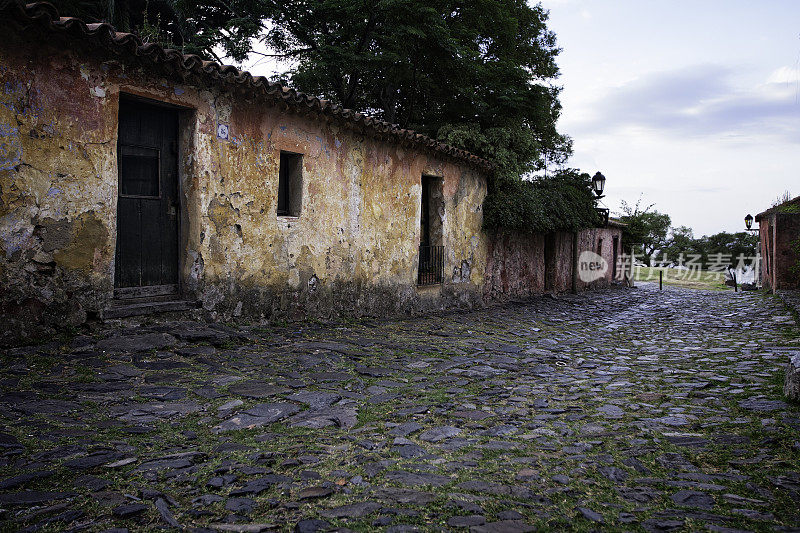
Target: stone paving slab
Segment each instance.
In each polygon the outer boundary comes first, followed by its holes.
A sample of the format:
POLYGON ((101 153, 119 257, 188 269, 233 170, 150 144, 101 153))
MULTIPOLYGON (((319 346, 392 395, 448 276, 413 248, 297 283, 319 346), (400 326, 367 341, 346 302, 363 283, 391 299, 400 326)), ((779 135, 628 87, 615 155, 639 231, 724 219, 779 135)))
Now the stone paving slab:
POLYGON ((546 299, 470 312, 400 320, 369 320, 262 327, 152 321, 3 352, 0 367, 0 530, 41 531, 407 531, 502 532, 555 530, 694 531, 800 531, 800 406, 781 397, 786 356, 800 347, 800 333, 791 314, 776 296, 642 286, 546 299))

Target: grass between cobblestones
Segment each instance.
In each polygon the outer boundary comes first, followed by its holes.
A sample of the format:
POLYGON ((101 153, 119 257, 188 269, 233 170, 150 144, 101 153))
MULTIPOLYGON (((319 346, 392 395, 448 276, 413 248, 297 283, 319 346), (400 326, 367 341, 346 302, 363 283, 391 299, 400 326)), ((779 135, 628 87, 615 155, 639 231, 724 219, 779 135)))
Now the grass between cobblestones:
POLYGON ((359 531, 468 530, 448 523, 460 516, 523 530, 702 530, 715 527, 757 531, 800 527, 796 503, 800 494, 800 405, 782 400, 782 371, 788 351, 800 345, 797 324, 778 300, 756 294, 675 289, 664 293, 642 287, 459 313, 395 321, 355 321, 236 328, 248 337, 199 342, 178 341, 164 348, 120 352, 96 350, 100 340, 177 329, 154 323, 132 330, 106 330, 97 336, 2 354, 1 411, 0 483, 32 471, 53 471, 51 475, 0 489, 0 498, 32 492, 75 492, 30 506, 0 499, 0 528, 9 531, 32 527, 39 531, 90 530, 124 527, 134 531, 157 531, 168 525, 152 501, 162 494, 174 519, 187 529, 247 528, 259 523, 290 532, 302 520, 323 519, 329 527, 359 531), (302 427, 292 415, 257 427, 220 432, 215 427, 263 403, 298 404, 300 416, 316 409, 289 398, 300 391, 333 393, 340 399, 333 405, 356 412, 351 426, 302 427), (190 462, 144 471, 141 464, 187 451, 202 453, 190 462), (255 494, 232 494, 250 482, 275 474, 286 478, 255 494), (99 452, 114 453, 113 460, 80 469, 69 465, 99 452), (422 439, 427 430, 452 425, 459 434, 438 440, 422 439), (421 428, 403 436, 394 433, 400 423, 417 422, 421 428), (315 486, 329 490, 323 496, 303 499, 301 491, 315 486), (145 507, 131 516, 120 516, 120 507, 139 502, 145 507), (171 406, 171 413, 139 416, 154 405, 171 406), (238 394, 237 383, 260 382, 252 394, 238 394), (375 502, 365 514, 341 506, 375 502), (235 476, 214 486, 208 482, 226 475, 235 476), (232 399, 243 404, 220 411, 232 399))

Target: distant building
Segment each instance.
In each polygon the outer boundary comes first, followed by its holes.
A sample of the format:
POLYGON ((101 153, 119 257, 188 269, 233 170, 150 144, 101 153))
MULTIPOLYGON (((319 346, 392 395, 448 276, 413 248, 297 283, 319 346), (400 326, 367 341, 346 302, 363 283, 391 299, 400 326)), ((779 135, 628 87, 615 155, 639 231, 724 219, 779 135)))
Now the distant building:
POLYGON ((762 259, 761 272, 762 283, 765 289, 774 291, 784 289, 800 289, 800 195, 756 215, 755 219, 759 224, 760 250, 762 259))

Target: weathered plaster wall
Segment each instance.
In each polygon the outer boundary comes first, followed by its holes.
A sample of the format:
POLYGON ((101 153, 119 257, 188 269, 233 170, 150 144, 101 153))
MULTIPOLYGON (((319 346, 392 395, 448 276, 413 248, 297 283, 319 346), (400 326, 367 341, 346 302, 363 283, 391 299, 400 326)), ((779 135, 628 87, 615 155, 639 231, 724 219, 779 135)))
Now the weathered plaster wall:
MULTIPOLYGON (((577 287, 578 290, 585 290, 593 288, 599 288, 607 286, 613 281, 614 277, 613 266, 614 266, 613 247, 613 240, 615 236, 621 244, 621 229, 614 227, 604 227, 600 228, 593 228, 582 230, 578 235, 578 253, 580 254, 584 251, 591 251, 598 254, 598 244, 600 244, 599 254, 605 261, 608 267, 603 277, 591 282, 584 282, 578 276, 577 287)), ((620 243, 618 245, 617 254, 621 253, 620 243)), ((618 262, 618 268, 620 268, 619 261, 618 262)))
POLYGON ((505 233, 494 233, 490 238, 484 290, 484 297, 489 300, 516 299, 522 299, 544 292, 544 276, 545 272, 544 255, 544 236, 539 234, 505 233))
POLYGON ((795 289, 800 288, 800 274, 793 270, 794 265, 800 265, 800 255, 793 251, 800 236, 800 214, 788 213, 775 213, 771 218, 775 226, 773 255, 774 275, 774 288, 778 290, 785 289, 795 289))
MULTIPOLYGON (((564 292, 572 289, 573 269, 573 233, 559 232, 547 235, 512 233, 491 234, 489 241, 486 275, 484 287, 484 298, 488 300, 517 299, 524 298, 547 291, 564 292)), ((608 286, 613 278, 613 237, 621 238, 621 229, 614 227, 584 229, 578 233, 578 255, 585 250, 597 252, 598 239, 602 239, 601 256, 607 261, 609 268, 602 278, 589 282, 577 281, 577 290, 586 290, 608 286)), ((621 247, 616 252, 621 254, 621 247)))
POLYGON ((26 43, 12 39, 5 40, 0 58, 0 247, 0 305, 5 319, 0 319, 0 334, 4 337, 31 333, 41 324, 54 323, 76 325, 85 320, 87 310, 100 308, 112 286, 110 276, 114 253, 113 230, 116 181, 107 178, 117 174, 113 143, 116 133, 113 125, 116 109, 103 94, 102 70, 85 69, 63 53, 41 54, 26 50, 26 43))
POLYGON ((545 277, 545 282, 546 290, 557 292, 564 292, 572 290, 573 265, 574 261, 573 256, 573 244, 574 234, 571 232, 556 232, 553 236, 553 252, 554 261, 550 264, 546 266, 545 277), (552 287, 548 282, 547 277, 552 277, 552 287))
MULTIPOLYGON (((286 312, 302 315, 332 309, 384 313, 417 308, 426 303, 419 299, 416 284, 422 174, 443 178, 444 211, 441 216, 446 252, 446 294, 479 303, 478 287, 485 260, 485 238, 480 230, 486 179, 472 171, 414 151, 356 136, 333 125, 276 112, 264 113, 261 103, 221 97, 216 101, 217 113, 224 107, 224 119, 231 125, 232 141, 220 142, 212 135, 195 135, 193 153, 198 155, 188 175, 199 176, 209 167, 219 169, 205 180, 186 184, 190 222, 199 221, 200 229, 189 234, 198 238, 188 246, 203 258, 202 275, 187 271, 207 309, 260 315, 269 301, 269 313, 286 312), (303 205, 300 217, 276 217, 278 156, 281 149, 303 154, 303 205)), ((202 108, 204 101, 194 101, 198 116, 213 116, 214 110, 202 108)))
POLYGON ((3 88, 0 104, 0 270, 3 330, 57 322, 68 314, 70 323, 81 323, 88 312, 101 312, 113 294, 117 183, 116 142, 120 93, 145 97, 182 107, 180 147, 182 282, 184 292, 201 300, 204 309, 213 317, 247 315, 255 317, 325 315, 342 311, 379 314, 480 303, 488 242, 481 228, 486 176, 468 167, 419 150, 364 137, 338 124, 292 114, 247 95, 179 83, 112 59, 22 40, 6 39, 0 44, 0 82, 3 88), (446 249, 445 283, 434 291, 417 291, 416 282, 422 174, 441 177, 444 205, 440 221, 446 249), (279 150, 303 153, 303 205, 300 217, 276 217, 279 150), (215 137, 218 122, 231 126, 228 142, 215 137))

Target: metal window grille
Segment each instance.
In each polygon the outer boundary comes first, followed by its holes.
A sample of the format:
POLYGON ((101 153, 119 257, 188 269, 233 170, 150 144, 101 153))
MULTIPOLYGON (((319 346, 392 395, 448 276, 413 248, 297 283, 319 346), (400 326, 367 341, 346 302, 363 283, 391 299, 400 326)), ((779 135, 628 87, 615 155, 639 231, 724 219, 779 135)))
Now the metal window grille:
POLYGON ((444 265, 444 246, 420 246, 419 253, 418 285, 430 285, 442 283, 443 279, 444 265))

